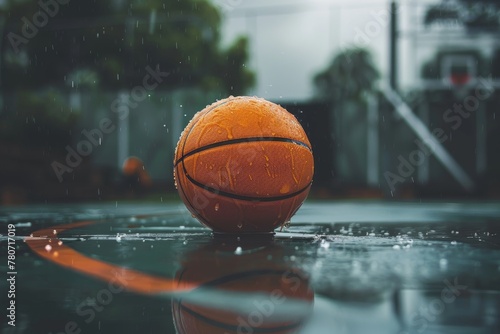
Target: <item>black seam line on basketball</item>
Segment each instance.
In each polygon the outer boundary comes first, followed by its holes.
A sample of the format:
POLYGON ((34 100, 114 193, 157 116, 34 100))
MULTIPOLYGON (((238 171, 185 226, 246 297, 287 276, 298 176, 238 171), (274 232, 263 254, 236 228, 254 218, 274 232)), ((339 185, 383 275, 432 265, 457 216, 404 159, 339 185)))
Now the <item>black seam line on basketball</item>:
POLYGON ((242 138, 229 140, 206 145, 193 150, 185 154, 175 162, 174 167, 186 158, 197 153, 199 153, 206 150, 223 146, 237 144, 241 143, 258 142, 283 142, 290 143, 305 147, 310 151, 312 151, 310 147, 304 142, 288 138, 278 137, 250 137, 246 138, 242 138))
MULTIPOLYGON (((182 304, 182 301, 179 301, 180 308, 181 308, 188 313, 199 320, 201 320, 215 327, 221 328, 232 331, 237 331, 239 326, 229 324, 218 321, 207 317, 189 308, 182 304)), ((268 327, 264 328, 260 327, 252 327, 253 331, 257 333, 264 333, 281 331, 290 330, 300 326, 302 324, 299 320, 298 322, 294 322, 288 325, 284 325, 273 327, 268 327)))
POLYGON ((228 197, 234 199, 247 201, 260 202, 271 202, 275 201, 288 199, 296 196, 308 189, 311 184, 311 182, 305 187, 296 192, 285 195, 280 196, 266 197, 256 197, 240 195, 232 193, 227 192, 207 186, 194 179, 189 175, 185 173, 186 177, 195 185, 205 190, 220 196, 228 197))

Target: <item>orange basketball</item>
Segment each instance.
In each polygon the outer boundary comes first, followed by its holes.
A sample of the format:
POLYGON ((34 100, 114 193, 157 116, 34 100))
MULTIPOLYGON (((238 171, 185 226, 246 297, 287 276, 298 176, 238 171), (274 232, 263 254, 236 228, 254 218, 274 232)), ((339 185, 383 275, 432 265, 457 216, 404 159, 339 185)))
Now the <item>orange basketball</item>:
POLYGON ((214 103, 196 114, 184 130, 177 145, 174 163, 174 175, 177 188, 182 199, 191 213, 202 223, 217 232, 236 233, 254 233, 269 232, 289 221, 306 198, 309 192, 313 176, 314 164, 311 145, 303 129, 294 116, 278 105, 257 97, 231 97, 214 103))

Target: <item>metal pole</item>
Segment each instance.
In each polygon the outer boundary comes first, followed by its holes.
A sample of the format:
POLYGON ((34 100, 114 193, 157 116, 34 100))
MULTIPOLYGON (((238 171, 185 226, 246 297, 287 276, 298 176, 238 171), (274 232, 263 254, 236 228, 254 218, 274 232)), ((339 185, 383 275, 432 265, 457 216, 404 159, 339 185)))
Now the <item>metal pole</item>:
POLYGON ((390 87, 397 91, 398 87, 397 86, 397 33, 398 16, 397 13, 398 9, 397 5, 395 1, 391 1, 390 8, 390 27, 389 46, 390 50, 389 51, 389 57, 390 65, 389 63, 390 87))
POLYGON ((367 175, 368 185, 376 188, 379 184, 378 176, 379 174, 379 143, 378 120, 378 96, 372 93, 368 95, 367 107, 368 111, 367 119, 368 117, 367 128, 368 126, 367 139, 367 175))

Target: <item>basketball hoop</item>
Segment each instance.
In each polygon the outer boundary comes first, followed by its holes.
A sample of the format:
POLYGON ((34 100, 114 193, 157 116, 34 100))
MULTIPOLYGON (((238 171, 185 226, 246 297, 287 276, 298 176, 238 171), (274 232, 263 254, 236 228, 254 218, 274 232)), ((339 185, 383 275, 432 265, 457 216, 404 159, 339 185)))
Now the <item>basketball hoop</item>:
POLYGON ((473 85, 476 79, 477 69, 477 59, 472 55, 449 54, 443 57, 441 64, 441 72, 443 83, 451 88, 457 98, 461 98, 466 95, 471 85, 473 85))

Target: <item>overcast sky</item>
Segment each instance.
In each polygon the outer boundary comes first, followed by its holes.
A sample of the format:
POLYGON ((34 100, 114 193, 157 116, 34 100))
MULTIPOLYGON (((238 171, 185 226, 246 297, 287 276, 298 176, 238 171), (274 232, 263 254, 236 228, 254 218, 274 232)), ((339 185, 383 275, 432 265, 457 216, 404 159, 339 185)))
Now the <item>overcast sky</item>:
POLYGON ((381 71, 385 73, 388 66, 388 0, 353 0, 349 1, 327 0, 292 0, 288 1, 278 0, 213 0, 225 7, 225 23, 223 27, 223 40, 226 45, 242 34, 250 36, 251 60, 249 66, 257 71, 258 83, 252 94, 275 100, 306 100, 311 97, 313 92, 312 77, 328 65, 335 53, 351 45, 361 45, 365 43, 370 48, 381 71))

